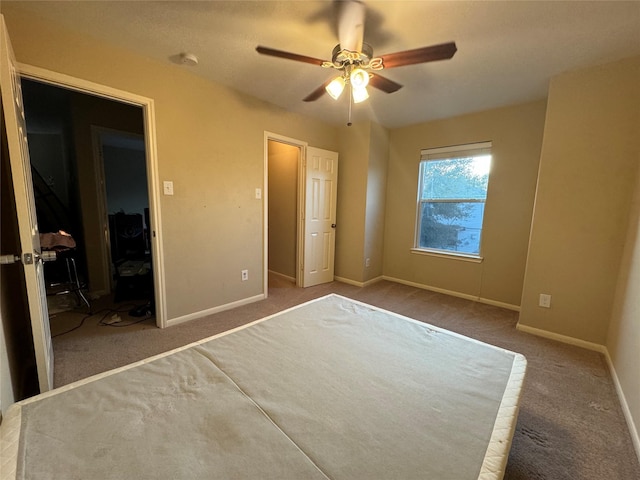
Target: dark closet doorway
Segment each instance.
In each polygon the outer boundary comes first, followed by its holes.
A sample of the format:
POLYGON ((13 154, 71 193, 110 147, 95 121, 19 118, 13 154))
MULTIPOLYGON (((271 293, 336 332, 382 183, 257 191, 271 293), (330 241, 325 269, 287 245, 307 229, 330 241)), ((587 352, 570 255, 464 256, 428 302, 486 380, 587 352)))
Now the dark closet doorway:
MULTIPOLYGON (((24 78, 22 88, 38 221, 41 234, 69 234, 76 246, 63 252, 58 260, 44 266, 46 286, 69 280, 71 269, 83 287, 83 292, 92 299, 110 294, 115 302, 133 302, 146 312, 153 311, 153 279, 149 233, 149 213, 148 182, 144 146, 143 108, 24 78), (72 257, 73 263, 69 264, 68 257, 72 257)), ((73 306, 51 294, 51 312, 73 306)), ((73 301, 73 297, 66 295, 66 299, 73 301)))

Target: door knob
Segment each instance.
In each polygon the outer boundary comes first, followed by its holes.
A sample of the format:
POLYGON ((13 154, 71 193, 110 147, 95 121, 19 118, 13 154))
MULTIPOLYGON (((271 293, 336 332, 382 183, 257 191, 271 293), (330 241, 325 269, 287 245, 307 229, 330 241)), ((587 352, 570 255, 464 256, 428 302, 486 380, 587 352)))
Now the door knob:
POLYGON ((331 223, 331 228, 335 229, 337 225, 334 223, 332 225, 331 223))
POLYGON ((33 264, 34 260, 43 262, 56 261, 57 256, 55 251, 43 251, 40 253, 25 253, 22 257, 18 255, 0 255, 0 264, 11 264, 21 262, 26 265, 33 264))
POLYGON ((0 258, 0 264, 14 264, 12 263, 20 262, 20 256, 12 254, 8 254, 10 255, 1 255, 0 258))

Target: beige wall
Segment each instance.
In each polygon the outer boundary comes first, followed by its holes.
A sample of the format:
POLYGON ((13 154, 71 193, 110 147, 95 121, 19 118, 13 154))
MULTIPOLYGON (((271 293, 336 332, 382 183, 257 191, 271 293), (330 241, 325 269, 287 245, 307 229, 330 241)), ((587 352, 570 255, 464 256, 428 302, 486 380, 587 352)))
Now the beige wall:
POLYGON ((383 241, 386 182, 389 142, 387 129, 375 123, 367 121, 353 124, 349 127, 342 127, 340 131, 340 175, 338 186, 336 253, 335 275, 340 278, 352 281, 360 284, 382 276, 383 260, 383 241), (366 267, 366 258, 370 258, 370 267, 366 267))
POLYGON ((363 281, 373 280, 383 275, 384 222, 386 195, 386 188, 389 151, 389 139, 388 130, 372 121, 370 125, 369 158, 367 178, 364 247, 364 268, 363 281), (370 267, 365 266, 367 257, 370 261, 370 267))
POLYGON ((268 270, 296 279, 297 212, 298 192, 298 168, 300 149, 294 146, 269 140, 268 147, 268 270))
POLYGON ((598 344, 605 344, 625 237, 630 204, 639 161, 638 137, 640 130, 640 57, 603 66, 564 74, 551 79, 536 200, 519 323, 523 325, 598 344), (552 294, 551 309, 538 307, 539 293, 552 294))
MULTIPOLYGON (((640 168, 636 180, 635 194, 629 218, 629 225, 622 260, 622 265, 618 279, 612 317, 608 332, 607 347, 621 387, 624 393, 628 408, 635 425, 639 425, 640 419, 640 376, 638 369, 640 362, 640 168)), ((639 440, 636 426, 635 441, 639 440)), ((640 443, 636 448, 640 453, 640 443)), ((640 162, 640 154, 638 160, 640 162)))
POLYGON ((351 127, 342 127, 339 131, 339 163, 338 198, 336 218, 337 227, 336 234, 335 276, 358 282, 363 282, 365 223, 366 200, 368 169, 368 157, 370 134, 370 122, 354 123, 351 127))
POLYGON ((166 62, 155 61, 40 21, 33 15, 20 11, 19 4, 3 2, 2 8, 18 61, 151 98, 155 101, 159 181, 173 180, 175 195, 159 197, 165 262, 167 320, 210 309, 263 293, 263 202, 255 199, 255 189, 263 186, 264 156, 264 132, 268 131, 305 141, 313 146, 338 151, 337 129, 324 123, 282 110, 269 104, 200 78, 186 68, 166 62), (241 269, 249 269, 249 280, 241 283, 240 274, 241 269))
POLYGON ((545 100, 503 108, 391 130, 386 206, 384 245, 384 275, 403 281, 511 306, 520 305, 530 226, 544 123, 545 100), (482 244, 483 262, 479 263, 411 253, 414 242, 419 161, 421 149, 480 142, 493 141, 493 158, 486 202, 482 244))

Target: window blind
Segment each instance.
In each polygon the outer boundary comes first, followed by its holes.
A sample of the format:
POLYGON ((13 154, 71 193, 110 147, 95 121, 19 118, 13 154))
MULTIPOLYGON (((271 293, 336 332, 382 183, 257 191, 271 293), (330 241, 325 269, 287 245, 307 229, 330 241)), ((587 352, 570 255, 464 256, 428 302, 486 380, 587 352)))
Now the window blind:
POLYGON ((492 141, 481 142, 468 144, 442 147, 421 150, 421 161, 447 159, 462 157, 472 157, 486 155, 490 155, 491 153, 492 141))

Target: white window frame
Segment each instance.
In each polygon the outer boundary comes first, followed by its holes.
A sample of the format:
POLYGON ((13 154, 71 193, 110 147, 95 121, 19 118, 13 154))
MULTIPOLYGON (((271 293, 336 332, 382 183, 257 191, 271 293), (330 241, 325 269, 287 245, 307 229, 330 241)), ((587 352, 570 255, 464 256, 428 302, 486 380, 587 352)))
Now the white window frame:
MULTIPOLYGON (((482 232, 484 229, 484 215, 481 229, 480 240, 479 253, 475 254, 446 250, 427 248, 419 246, 421 231, 421 221, 420 216, 422 202, 431 202, 434 200, 426 200, 421 198, 423 176, 422 172, 425 162, 436 160, 443 160, 485 155, 492 155, 492 141, 483 141, 469 144, 441 147, 422 150, 419 166, 415 224, 414 245, 410 252, 417 254, 451 258, 479 263, 483 260, 482 253, 482 245, 484 236, 482 232)), ((466 203, 484 203, 486 207, 486 192, 484 200, 472 199, 452 199, 442 200, 443 202, 466 203)))

